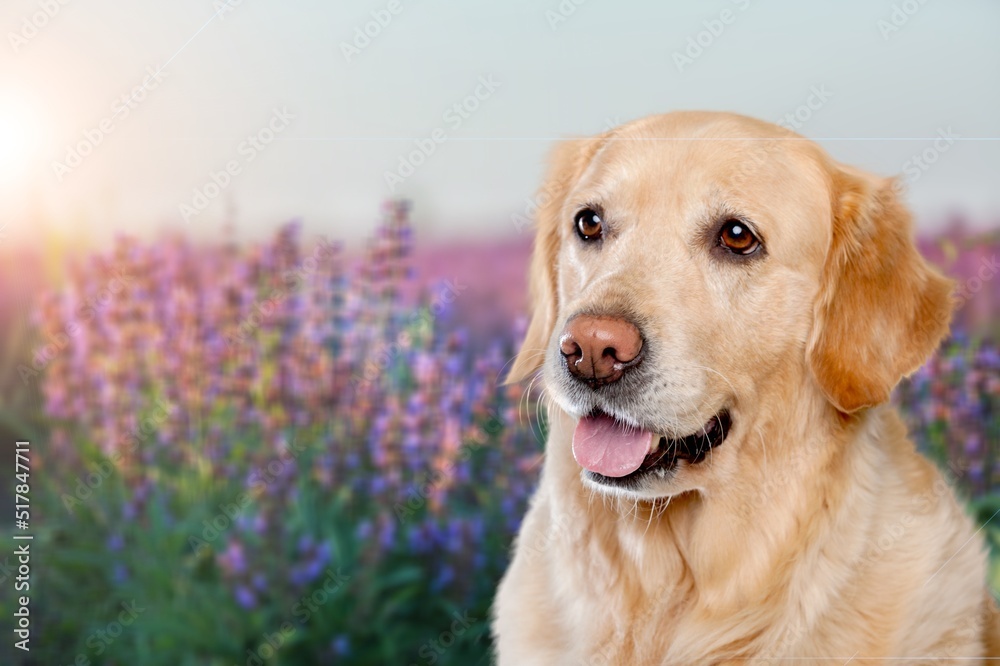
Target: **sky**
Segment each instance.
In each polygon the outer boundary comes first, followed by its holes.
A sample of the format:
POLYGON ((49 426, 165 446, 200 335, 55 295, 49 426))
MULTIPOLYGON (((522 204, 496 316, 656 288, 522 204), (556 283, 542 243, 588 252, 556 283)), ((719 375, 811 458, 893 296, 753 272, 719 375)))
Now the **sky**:
POLYGON ((0 233, 18 243, 39 242, 55 233, 94 243, 120 232, 149 236, 166 227, 209 239, 221 236, 225 220, 234 220, 241 237, 261 237, 287 218, 300 217, 307 231, 349 240, 362 238, 376 225, 381 201, 392 196, 412 198, 417 231, 430 238, 494 240, 527 232, 513 223, 539 185, 548 149, 560 138, 594 134, 632 118, 679 109, 729 110, 774 121, 785 118, 799 132, 818 141, 837 159, 883 174, 907 173, 908 199, 924 229, 940 223, 950 211, 963 210, 983 225, 1000 224, 1000 39, 1000 3, 990 0, 956 2, 859 0, 800 3, 752 0, 693 2, 614 2, 603 0, 464 2, 437 0, 369 0, 353 2, 238 0, 177 0, 166 2, 105 0, 3 0, 0 17, 0 233))

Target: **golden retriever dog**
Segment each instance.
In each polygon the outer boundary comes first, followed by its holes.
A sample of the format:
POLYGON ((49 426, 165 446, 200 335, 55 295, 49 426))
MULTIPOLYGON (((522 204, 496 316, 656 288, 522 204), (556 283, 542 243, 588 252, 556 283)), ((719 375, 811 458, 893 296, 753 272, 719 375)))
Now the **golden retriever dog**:
POLYGON ((543 472, 495 602, 493 627, 499 665, 826 664, 973 664, 998 653, 998 615, 986 581, 987 555, 982 537, 935 467, 915 450, 897 413, 886 403, 895 384, 927 360, 949 328, 952 284, 922 260, 912 240, 911 219, 898 197, 895 182, 839 164, 815 144, 779 126, 725 113, 680 112, 638 120, 601 136, 559 144, 543 191, 531 272, 534 314, 508 380, 537 376, 545 390, 548 432, 543 472))

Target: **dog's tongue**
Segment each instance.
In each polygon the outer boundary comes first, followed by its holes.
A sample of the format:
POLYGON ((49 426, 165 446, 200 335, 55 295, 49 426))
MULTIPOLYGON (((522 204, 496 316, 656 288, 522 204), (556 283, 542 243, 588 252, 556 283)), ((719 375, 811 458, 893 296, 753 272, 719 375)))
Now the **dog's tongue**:
POLYGON ((581 417, 574 433, 572 446, 575 459, 583 467, 593 472, 610 477, 620 477, 625 476, 639 469, 644 459, 651 449, 653 434, 647 431, 628 428, 606 415, 581 417))

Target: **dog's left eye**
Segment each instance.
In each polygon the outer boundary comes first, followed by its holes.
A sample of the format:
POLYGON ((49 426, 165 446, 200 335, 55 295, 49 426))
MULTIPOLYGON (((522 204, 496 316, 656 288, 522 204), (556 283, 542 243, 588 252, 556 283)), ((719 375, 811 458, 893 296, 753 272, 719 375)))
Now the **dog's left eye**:
POLYGON ((588 241, 598 240, 603 235, 603 222, 598 212, 590 208, 586 208, 577 213, 574 220, 577 233, 583 240, 588 241))
POLYGON ((746 224, 738 220, 730 220, 725 223, 720 231, 718 244, 737 255, 749 255, 756 251, 760 246, 760 241, 753 233, 746 224))

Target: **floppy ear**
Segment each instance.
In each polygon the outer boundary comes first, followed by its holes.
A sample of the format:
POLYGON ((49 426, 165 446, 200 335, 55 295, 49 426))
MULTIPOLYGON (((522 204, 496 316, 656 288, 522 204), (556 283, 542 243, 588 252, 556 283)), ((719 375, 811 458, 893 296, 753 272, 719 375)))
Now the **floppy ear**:
POLYGON ((546 180, 537 195, 536 233, 529 273, 529 286, 532 315, 522 346, 505 381, 508 384, 522 381, 540 368, 543 362, 548 341, 554 328, 558 310, 557 293, 557 261, 560 239, 561 214, 566 197, 574 184, 581 176, 597 151, 604 144, 607 134, 594 138, 561 141, 553 150, 546 180))
POLYGON ((911 216, 898 199, 894 180, 880 178, 839 167, 833 175, 833 236, 822 279, 814 326, 807 353, 813 374, 832 404, 845 414, 886 401, 899 380, 917 369, 932 354, 947 331, 953 305, 951 300, 952 282, 930 267, 917 250, 912 237, 911 216))

